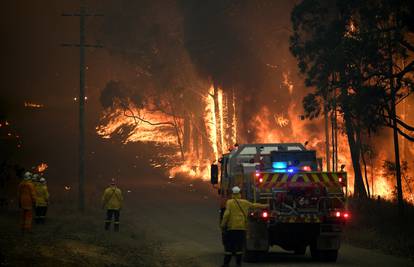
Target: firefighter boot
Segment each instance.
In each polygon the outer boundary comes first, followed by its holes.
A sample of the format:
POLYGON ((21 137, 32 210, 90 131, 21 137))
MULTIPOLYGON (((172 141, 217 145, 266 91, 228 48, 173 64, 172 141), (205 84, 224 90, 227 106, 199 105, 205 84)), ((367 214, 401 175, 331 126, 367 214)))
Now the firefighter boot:
POLYGON ((241 267, 242 263, 242 254, 237 254, 236 257, 236 265, 237 267, 241 267))
POLYGON ((229 264, 231 260, 232 255, 230 254, 225 254, 224 258, 224 262, 222 266, 223 267, 229 267, 229 264))

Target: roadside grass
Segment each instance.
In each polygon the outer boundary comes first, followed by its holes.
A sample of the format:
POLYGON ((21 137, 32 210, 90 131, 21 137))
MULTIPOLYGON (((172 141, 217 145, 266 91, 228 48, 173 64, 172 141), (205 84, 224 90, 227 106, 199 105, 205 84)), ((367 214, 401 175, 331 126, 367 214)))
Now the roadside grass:
POLYGON ((414 205, 406 204, 405 209, 405 213, 403 217, 399 217, 396 203, 383 200, 360 200, 353 198, 349 198, 349 205, 352 216, 345 230, 345 240, 352 244, 372 249, 378 249, 386 253, 399 256, 408 257, 414 260, 414 205))
POLYGON ((132 221, 123 220, 120 233, 105 231, 103 227, 103 215, 101 210, 95 209, 80 213, 71 208, 55 206, 48 216, 48 220, 45 225, 34 225, 32 233, 23 235, 20 231, 19 226, 20 214, 18 210, 1 211, 0 222, 0 266, 40 266, 44 267, 89 266, 148 266, 161 267, 198 266, 192 259, 181 259, 167 253, 160 242, 153 240, 149 234, 142 229, 138 229, 132 221))

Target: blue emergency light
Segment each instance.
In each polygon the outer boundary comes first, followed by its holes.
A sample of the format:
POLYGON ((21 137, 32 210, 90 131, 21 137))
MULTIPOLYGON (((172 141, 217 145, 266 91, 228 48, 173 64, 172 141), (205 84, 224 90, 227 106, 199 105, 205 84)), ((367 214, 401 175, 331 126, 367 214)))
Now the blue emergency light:
POLYGON ((286 169, 287 167, 287 162, 272 162, 272 168, 275 169, 286 169))

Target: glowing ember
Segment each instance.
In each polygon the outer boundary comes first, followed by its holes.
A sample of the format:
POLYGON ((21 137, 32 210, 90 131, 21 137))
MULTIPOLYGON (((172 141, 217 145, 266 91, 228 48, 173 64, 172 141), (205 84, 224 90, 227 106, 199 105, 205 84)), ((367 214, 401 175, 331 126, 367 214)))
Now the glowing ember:
POLYGON ((45 171, 48 167, 49 166, 45 163, 42 163, 40 164, 36 167, 38 172, 41 173, 45 171))
POLYGON ((29 102, 25 102, 24 105, 25 107, 32 108, 42 108, 45 106, 42 104, 38 104, 29 102))
POLYGON ((289 124, 289 120, 282 115, 274 115, 275 120, 276 122, 280 127, 284 127, 288 125, 289 124))
POLYGON ((288 88, 289 94, 292 94, 293 93, 293 89, 294 85, 293 85, 292 81, 289 80, 289 72, 284 72, 282 73, 283 79, 283 84, 288 88))

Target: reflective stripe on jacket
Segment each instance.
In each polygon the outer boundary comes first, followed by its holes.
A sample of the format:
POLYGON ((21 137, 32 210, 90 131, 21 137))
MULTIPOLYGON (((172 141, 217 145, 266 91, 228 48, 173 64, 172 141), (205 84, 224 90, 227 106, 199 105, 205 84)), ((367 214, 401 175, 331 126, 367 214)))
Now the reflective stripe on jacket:
POLYGON ((36 197, 36 206, 46 206, 48 205, 49 195, 47 185, 43 184, 37 184, 35 185, 36 197))
POLYGON ((18 189, 19 203, 21 208, 26 209, 32 209, 33 205, 35 202, 35 191, 33 183, 31 181, 27 181, 23 180, 19 185, 18 189))
POLYGON ((221 228, 225 228, 228 230, 247 230, 247 224, 246 226, 247 220, 248 212, 250 208, 256 208, 260 207, 264 208, 267 207, 267 204, 252 203, 247 200, 240 198, 240 194, 233 194, 233 198, 228 200, 226 204, 226 210, 225 210, 221 224, 221 228), (238 203, 237 205, 236 200, 238 203))
POLYGON ((104 208, 109 209, 119 210, 122 206, 123 198, 121 190, 115 186, 111 186, 107 188, 106 188, 103 195, 102 200, 104 208))

